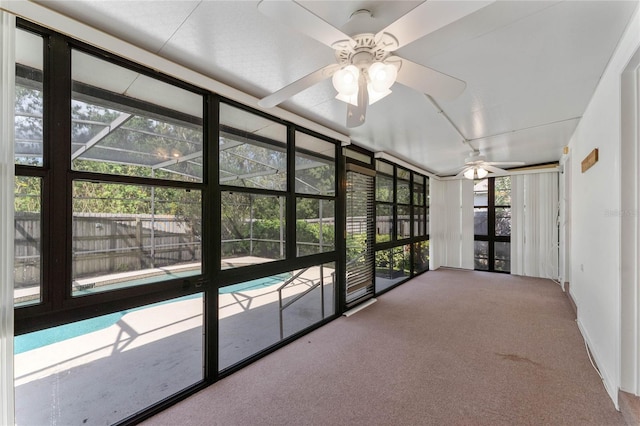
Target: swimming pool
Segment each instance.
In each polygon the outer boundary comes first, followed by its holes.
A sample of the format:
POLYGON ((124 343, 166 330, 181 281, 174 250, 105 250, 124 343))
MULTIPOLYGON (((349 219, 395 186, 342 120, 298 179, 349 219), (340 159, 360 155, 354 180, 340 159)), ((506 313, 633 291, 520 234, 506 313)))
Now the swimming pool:
MULTIPOLYGON (((202 293, 195 293, 195 294, 184 296, 179 298, 105 315, 38 331, 14 337, 14 354, 19 354, 45 346, 107 328, 115 324, 128 313, 155 306, 191 299, 198 297, 202 297, 202 293)), ((226 294, 263 288, 284 283, 284 281, 292 276, 290 273, 281 274, 252 280, 241 283, 223 287, 219 289, 219 294, 226 294)), ((129 281, 127 285, 132 284, 129 281)))
POLYGON ((155 306, 202 297, 202 293, 196 293, 178 298, 126 310, 93 318, 46 329, 14 337, 14 353, 15 355, 62 341, 107 328, 115 324, 128 313, 137 311, 155 306))

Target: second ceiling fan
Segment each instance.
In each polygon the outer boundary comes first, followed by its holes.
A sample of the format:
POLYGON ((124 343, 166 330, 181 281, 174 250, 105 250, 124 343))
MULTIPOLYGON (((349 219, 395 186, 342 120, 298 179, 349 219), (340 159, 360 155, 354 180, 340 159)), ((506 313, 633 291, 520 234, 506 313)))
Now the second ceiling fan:
MULTIPOLYGON (((367 106, 391 93, 390 87, 396 82, 438 99, 453 99, 462 93, 466 86, 466 82, 393 54, 394 51, 490 4, 494 1, 425 1, 377 33, 365 33, 348 36, 295 1, 263 0, 257 6, 261 13, 310 37, 334 49, 337 62, 319 69, 261 99, 258 104, 264 108, 271 108, 309 87, 331 77, 337 93, 336 98, 347 103, 347 127, 356 127, 364 123, 367 106)), ((356 12, 370 13, 364 10, 356 12)))

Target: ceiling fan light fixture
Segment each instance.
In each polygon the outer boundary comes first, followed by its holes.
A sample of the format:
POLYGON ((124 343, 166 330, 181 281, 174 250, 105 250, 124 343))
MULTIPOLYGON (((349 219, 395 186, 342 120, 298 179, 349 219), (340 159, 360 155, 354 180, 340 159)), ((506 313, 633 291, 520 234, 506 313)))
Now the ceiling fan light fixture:
POLYGON ((356 90, 356 93, 352 95, 346 95, 339 93, 335 96, 335 98, 343 102, 356 106, 358 106, 358 93, 356 90))
POLYGON ((332 78, 332 83, 338 94, 347 97, 357 95, 359 84, 359 71, 357 67, 353 65, 349 65, 335 72, 332 78))
POLYGON ((384 91, 378 91, 374 89, 372 84, 368 82, 367 86, 367 90, 369 95, 369 105, 371 105, 383 98, 392 93, 392 91, 388 89, 384 91))
POLYGON ((463 174, 465 178, 471 180, 475 178, 475 169, 473 168, 469 168, 463 174))
POLYGON ((377 92, 382 93, 386 93, 395 82, 397 75, 397 68, 393 65, 380 62, 373 62, 368 69, 368 73, 371 87, 377 92))
POLYGON ((482 179, 486 177, 489 173, 487 170, 482 167, 476 166, 472 167, 471 167, 464 172, 463 175, 466 179, 472 180, 477 179, 482 179))

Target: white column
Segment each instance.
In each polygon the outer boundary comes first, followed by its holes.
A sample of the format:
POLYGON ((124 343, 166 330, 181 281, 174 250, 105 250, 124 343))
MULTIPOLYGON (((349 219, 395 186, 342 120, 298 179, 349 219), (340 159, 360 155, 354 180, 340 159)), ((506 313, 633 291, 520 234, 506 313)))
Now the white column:
POLYGON ((14 321, 13 314, 13 305, 14 295, 13 291, 14 231, 14 134, 15 50, 15 17, 5 12, 0 11, 0 80, 2 89, 0 93, 0 425, 11 425, 15 423, 14 412, 13 338, 14 321))

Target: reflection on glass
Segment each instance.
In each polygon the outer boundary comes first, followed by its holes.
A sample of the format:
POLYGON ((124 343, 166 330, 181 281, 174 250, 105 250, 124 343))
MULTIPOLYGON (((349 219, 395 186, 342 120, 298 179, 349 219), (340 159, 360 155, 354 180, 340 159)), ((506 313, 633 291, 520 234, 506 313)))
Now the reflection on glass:
POLYGON ((488 235, 488 208, 474 208, 474 235, 488 235))
POLYGON ((15 228, 14 247, 14 305, 21 306, 41 302, 41 187, 42 183, 41 178, 35 177, 17 176, 15 180, 14 217, 15 228))
POLYGON ((375 179, 376 183, 376 201, 381 202, 393 202, 394 195, 393 182, 393 178, 386 176, 378 174, 375 179))
POLYGON ((233 192, 221 192, 221 240, 222 260, 221 265, 223 269, 239 267, 281 259, 284 259, 286 252, 286 199, 282 196, 270 196, 233 192))
POLYGON ((129 176, 144 177, 194 182, 203 182, 203 156, 202 97, 190 92, 142 75, 80 52, 72 51, 73 74, 71 156, 73 170, 129 176), (125 83, 126 95, 122 89, 112 86, 125 83), (113 78, 103 78, 108 71, 113 78))
POLYGON ((219 309, 218 315, 219 323, 219 370, 223 370, 294 334, 311 326, 334 314, 335 265, 331 263, 276 275, 264 277, 220 288, 218 297, 219 309))
POLYGON ((23 30, 18 29, 15 34, 16 42, 15 108, 14 112, 15 132, 14 158, 17 165, 43 166, 43 106, 42 83, 43 55, 43 41, 41 37, 23 30))
POLYGON ((220 118, 221 124, 219 139, 219 182, 223 185, 269 189, 283 191, 287 190, 286 126, 272 121, 265 118, 223 103, 220 107, 220 118))
POLYGON ((397 207, 397 238, 402 239, 411 237, 411 215, 410 217, 411 206, 399 205, 397 207))
POLYGON ((296 203, 296 244, 297 256, 302 256, 335 250, 335 202, 332 200, 305 198, 298 197, 296 203))
POLYGON ((511 232, 511 209, 507 207, 505 208, 495 208, 495 236, 510 236, 511 232))
POLYGON ((414 243, 414 270, 415 274, 428 270, 429 266, 429 240, 414 243))
POLYGON ((510 272, 510 242, 494 242, 494 269, 497 271, 510 272))
POLYGON ((488 241, 474 241, 474 269, 481 270, 488 270, 489 268, 488 260, 489 248, 488 250, 489 245, 488 241))
POLYGON ((410 276, 411 268, 410 245, 404 245, 389 249, 376 251, 375 258, 376 282, 376 292, 382 291, 404 280, 410 276))
POLYGON ((100 424, 115 424, 143 409, 203 380, 203 297, 200 293, 22 335, 15 338, 15 395, 17 424, 32 425, 58 424, 65 425, 100 424))
POLYGON ((78 295, 150 283, 200 274, 201 262, 201 234, 202 212, 200 191, 123 184, 76 181, 73 185, 73 295, 78 295))
POLYGON ((393 206, 384 204, 376 204, 376 243, 391 241, 393 237, 393 206))

